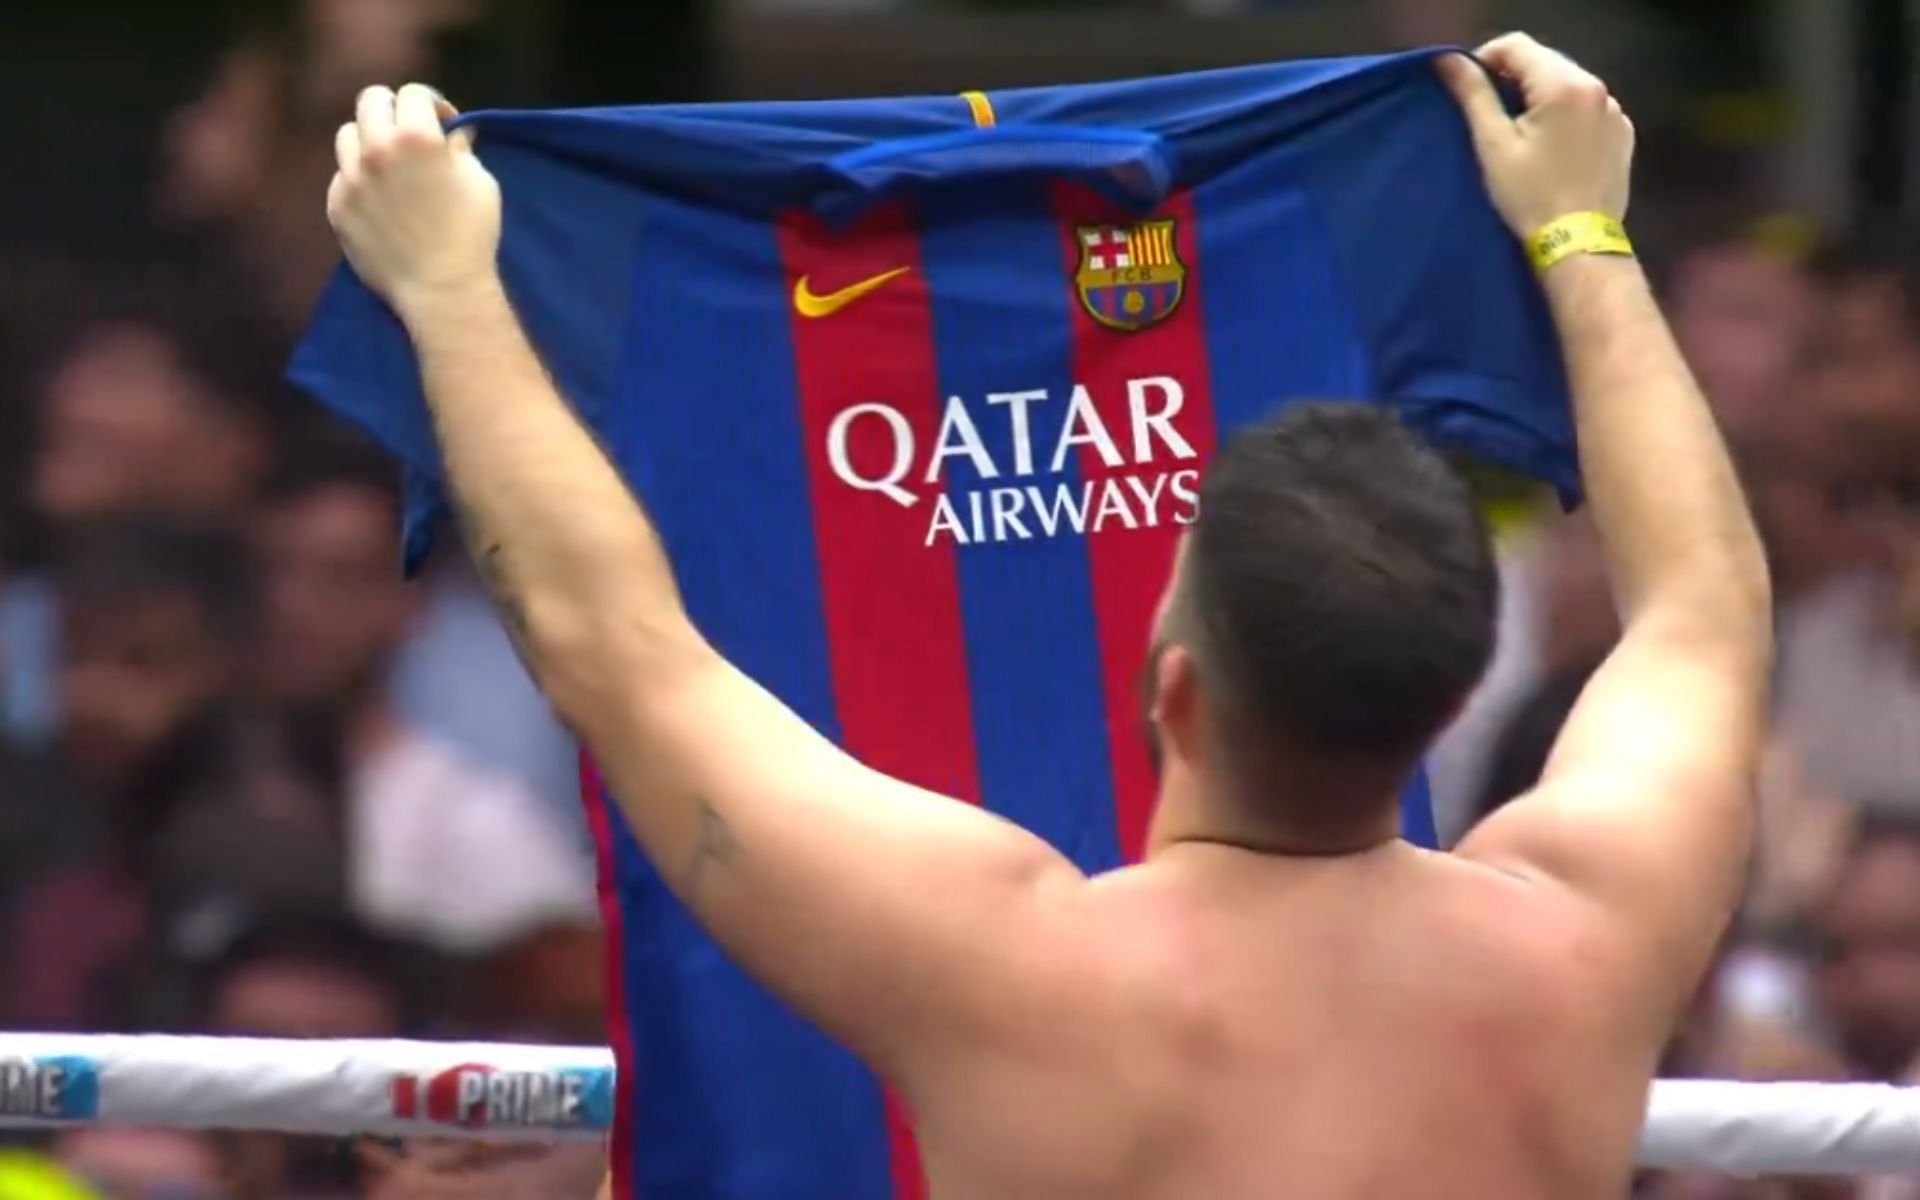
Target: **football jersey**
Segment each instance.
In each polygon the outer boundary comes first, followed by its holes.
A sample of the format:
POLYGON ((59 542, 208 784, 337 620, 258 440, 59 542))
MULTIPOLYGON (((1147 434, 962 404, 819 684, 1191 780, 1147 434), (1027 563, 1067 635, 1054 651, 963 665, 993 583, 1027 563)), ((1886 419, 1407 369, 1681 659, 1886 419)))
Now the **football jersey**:
MULTIPOLYGON (((693 619, 721 651, 817 727, 873 767, 1000 814, 1043 836, 1089 872, 1117 867, 1140 852, 1155 792, 1138 691, 1152 614, 1210 454, 1233 430, 1304 398, 1385 404, 1440 446, 1551 483, 1570 499, 1576 487, 1565 379, 1542 296, 1521 251, 1490 207, 1459 115, 1424 53, 1286 64, 1120 83, 906 99, 469 114, 480 156, 504 185, 503 279, 531 339, 569 402, 600 439, 661 530, 693 619)), ((743 977, 672 898, 588 772, 585 790, 600 844, 615 995, 612 1036, 623 1080, 613 1156, 620 1195, 848 1200, 920 1193, 908 1123, 864 1067, 743 977)), ((408 553, 417 560, 441 501, 442 473, 408 340, 391 314, 346 270, 333 283, 296 358, 295 379, 383 440, 408 467, 408 553)), ((1406 833, 1433 844, 1422 781, 1407 786, 1406 833)))

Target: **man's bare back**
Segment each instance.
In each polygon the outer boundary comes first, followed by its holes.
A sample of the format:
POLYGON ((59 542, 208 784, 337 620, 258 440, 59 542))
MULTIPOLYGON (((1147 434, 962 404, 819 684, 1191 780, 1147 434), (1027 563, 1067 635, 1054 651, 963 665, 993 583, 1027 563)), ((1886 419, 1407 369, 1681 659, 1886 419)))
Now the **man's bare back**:
POLYGON ((1037 1011, 1008 1012, 1005 1046, 931 1067, 915 1091, 916 1128, 940 1198, 1091 1197, 1462 1197, 1620 1197, 1643 1110, 1651 1056, 1609 1049, 1648 1039, 1624 1014, 1607 960, 1618 951, 1591 933, 1570 897, 1500 870, 1396 843, 1359 857, 1278 861, 1222 847, 1192 847, 1105 877, 1073 901, 1086 986, 1037 1011))
POLYGON ((1463 484, 1394 420, 1359 406, 1301 406, 1221 447, 1209 469, 1153 634, 1149 722, 1162 767, 1146 864, 1093 879, 1032 833, 859 764, 731 665, 691 623, 654 527, 543 371, 497 276, 500 190, 430 88, 368 89, 340 138, 328 213, 359 276, 390 302, 411 335, 468 541, 527 660, 556 707, 592 748, 635 837, 685 904, 738 964, 889 1079, 915 1112, 935 1193, 945 1198, 1387 1196, 1585 1200, 1622 1189, 1659 1050, 1725 928, 1744 877, 1773 632, 1766 563, 1725 449, 1618 224, 1627 204, 1633 130, 1603 84, 1561 56, 1517 35, 1479 53, 1522 97, 1514 118, 1480 68, 1457 56, 1439 64, 1464 111, 1495 208, 1533 255, 1565 354, 1588 493, 1622 611, 1623 637, 1570 714, 1537 788, 1485 821, 1448 857, 1400 846, 1394 795, 1492 652, 1497 585, 1490 548, 1463 484))

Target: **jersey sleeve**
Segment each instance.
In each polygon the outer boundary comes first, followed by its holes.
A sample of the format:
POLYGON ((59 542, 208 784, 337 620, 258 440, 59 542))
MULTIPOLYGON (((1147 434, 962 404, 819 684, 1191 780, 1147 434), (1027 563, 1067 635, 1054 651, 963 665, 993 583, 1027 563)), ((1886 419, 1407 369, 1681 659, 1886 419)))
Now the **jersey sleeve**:
POLYGON ((403 470, 404 555, 410 573, 424 559, 429 546, 429 532, 439 514, 441 471, 415 360, 406 332, 389 308, 343 265, 328 283, 288 370, 290 380, 334 413, 362 429, 399 460, 403 470))
POLYGON ((1006 122, 1143 130, 1166 141, 1176 165, 1173 187, 1193 188, 1234 172, 1252 157, 1274 154, 1287 160, 1290 179, 1311 193, 1367 358, 1373 399, 1395 405, 1414 426, 1451 449, 1552 483, 1570 504, 1578 490, 1568 394, 1558 344, 1537 280, 1486 194, 1462 114, 1433 69, 1433 60, 1453 49, 1430 49, 1388 56, 1279 63, 1109 84, 996 93, 992 99, 1006 122))
MULTIPOLYGON (((480 156, 501 181, 504 208, 500 271, 518 317, 562 395, 592 430, 603 433, 612 403, 627 315, 636 241, 645 211, 645 193, 629 182, 505 140, 488 145, 483 135, 480 156)), ((430 549, 433 533, 446 510, 443 472, 415 356, 403 326, 385 304, 344 265, 330 282, 292 362, 289 378, 332 410, 364 429, 400 460, 405 469, 405 548, 407 569, 415 569, 430 549)))
POLYGON ((1579 492, 1569 393, 1559 342, 1534 271, 1490 202, 1461 112, 1432 70, 1408 73, 1401 85, 1345 112, 1307 147, 1302 161, 1316 194, 1370 361, 1378 398, 1396 404, 1411 422, 1453 449, 1553 484, 1568 504, 1579 492))
MULTIPOLYGON (((650 197, 670 196, 761 219, 776 208, 808 205, 822 188, 830 160, 903 134, 958 128, 966 106, 953 97, 913 100, 473 112, 455 123, 476 130, 479 158, 500 180, 505 208, 500 270, 519 319, 563 395, 596 434, 607 436, 650 197)), ((415 360, 404 329, 383 303, 343 266, 327 288, 289 370, 293 381, 381 442, 406 465, 406 554, 409 570, 423 559, 444 506, 443 476, 415 360)))

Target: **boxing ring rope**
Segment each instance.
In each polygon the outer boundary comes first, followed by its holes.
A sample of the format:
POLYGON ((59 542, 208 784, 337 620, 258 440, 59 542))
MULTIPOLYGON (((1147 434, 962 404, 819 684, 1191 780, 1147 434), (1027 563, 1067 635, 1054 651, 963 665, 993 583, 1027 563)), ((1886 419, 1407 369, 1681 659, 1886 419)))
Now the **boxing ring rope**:
MULTIPOLYGON (((548 1141, 600 1139, 611 1122, 614 1090, 613 1056, 605 1049, 496 1044, 393 1041, 300 1041, 198 1037, 0 1034, 0 1127, 41 1128, 94 1124, 261 1130, 331 1136, 377 1135, 548 1141)), ((1643 1166, 1703 1168, 1737 1174, 1920 1174, 1920 1089, 1879 1085, 1662 1080, 1654 1086, 1638 1157, 1643 1166)))

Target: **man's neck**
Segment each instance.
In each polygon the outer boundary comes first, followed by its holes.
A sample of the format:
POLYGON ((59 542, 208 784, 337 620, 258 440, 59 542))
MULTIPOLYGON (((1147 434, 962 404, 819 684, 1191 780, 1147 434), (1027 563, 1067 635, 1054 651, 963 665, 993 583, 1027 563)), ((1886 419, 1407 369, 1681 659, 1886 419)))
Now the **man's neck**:
POLYGON ((1334 857, 1365 852, 1401 837, 1399 806, 1391 799, 1392 785, 1372 780, 1332 780, 1324 777, 1269 781, 1263 789, 1276 798, 1272 813, 1264 812, 1178 762, 1166 766, 1148 838, 1148 858, 1181 844, 1207 844, 1234 847, 1254 853, 1285 857, 1334 857), (1353 792, 1351 806, 1355 812, 1379 811, 1379 818, 1333 836, 1289 827, 1284 818, 1285 796, 1308 788, 1323 796, 1329 788, 1353 792))

